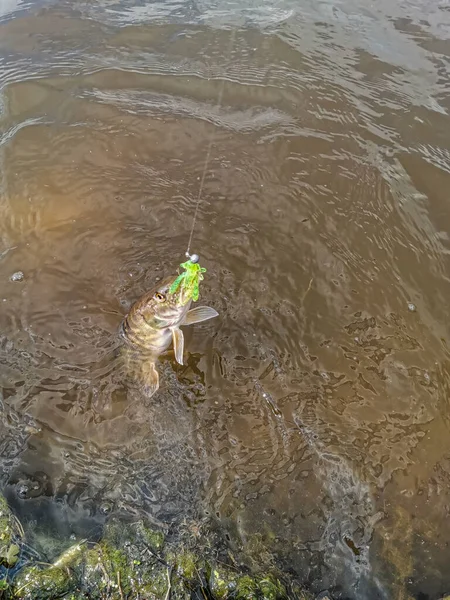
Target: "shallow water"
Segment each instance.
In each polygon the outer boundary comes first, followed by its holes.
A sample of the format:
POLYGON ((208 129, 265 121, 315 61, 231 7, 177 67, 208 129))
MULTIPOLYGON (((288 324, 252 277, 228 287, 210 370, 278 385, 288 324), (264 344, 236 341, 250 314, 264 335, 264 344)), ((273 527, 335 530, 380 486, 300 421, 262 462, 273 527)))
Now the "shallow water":
POLYGON ((29 531, 40 531, 40 539, 92 535, 110 514, 145 514, 164 528, 204 514, 215 515, 237 548, 250 546, 258 533, 275 552, 276 560, 317 593, 327 588, 342 599, 435 598, 450 589, 450 560, 449 324, 450 137, 449 100, 450 13, 448 2, 290 1, 132 1, 68 2, 4 0, 0 6, 0 306, 1 466, 3 489, 29 531), (220 311, 220 318, 186 329, 186 365, 180 368, 170 354, 160 362, 161 390, 149 403, 128 380, 116 352, 118 326, 130 303, 183 260, 208 148, 212 143, 193 246, 207 268, 201 299, 220 311), (23 281, 9 280, 16 271, 23 271, 23 281))

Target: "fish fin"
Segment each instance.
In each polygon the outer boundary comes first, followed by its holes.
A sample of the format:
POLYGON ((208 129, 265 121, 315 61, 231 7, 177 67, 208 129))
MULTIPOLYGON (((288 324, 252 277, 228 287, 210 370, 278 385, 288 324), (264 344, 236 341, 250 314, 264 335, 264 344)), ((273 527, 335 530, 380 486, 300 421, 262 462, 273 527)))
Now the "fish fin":
POLYGON ((182 325, 190 325, 204 321, 215 317, 219 315, 217 311, 210 307, 206 306, 198 306, 188 311, 182 325))
POLYGON ((153 396, 159 388, 159 375, 157 369, 156 371, 155 363, 151 362, 145 362, 142 366, 142 373, 144 388, 145 395, 149 398, 153 396))
POLYGON ((177 327, 172 328, 173 343, 174 347, 175 357, 177 361, 180 365, 183 365, 184 340, 184 336, 182 331, 177 327))

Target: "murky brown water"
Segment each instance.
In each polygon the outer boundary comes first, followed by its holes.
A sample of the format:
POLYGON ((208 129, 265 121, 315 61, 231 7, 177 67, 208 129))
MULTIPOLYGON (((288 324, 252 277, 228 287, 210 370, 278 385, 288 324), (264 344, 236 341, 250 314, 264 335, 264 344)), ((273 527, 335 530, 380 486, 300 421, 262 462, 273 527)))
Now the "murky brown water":
POLYGON ((436 598, 450 588, 449 300, 450 296, 450 139, 449 98, 450 14, 448 2, 291 1, 263 2, 168 1, 34 2, 4 0, 0 5, 0 244, 1 464, 3 488, 30 530, 41 527, 43 535, 85 535, 112 513, 145 513, 164 526, 208 511, 218 516, 234 543, 251 544, 257 532, 275 548, 276 558, 316 592, 328 588, 341 598, 436 598), (171 355, 160 363, 162 389, 149 403, 129 384, 115 355, 118 325, 129 304, 182 261, 210 137, 213 143, 193 247, 208 270, 201 299, 220 311, 220 318, 187 330, 187 366, 177 366, 171 355), (9 281, 17 270, 25 273, 23 282, 9 281))

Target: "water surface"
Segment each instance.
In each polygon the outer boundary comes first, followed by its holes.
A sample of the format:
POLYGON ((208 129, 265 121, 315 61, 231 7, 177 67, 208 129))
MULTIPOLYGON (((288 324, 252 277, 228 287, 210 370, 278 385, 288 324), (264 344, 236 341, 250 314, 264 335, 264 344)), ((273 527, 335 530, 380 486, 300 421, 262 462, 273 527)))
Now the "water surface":
POLYGON ((273 552, 260 556, 261 567, 274 561, 317 593, 325 589, 347 599, 435 598, 449 590, 450 489, 449 394, 450 110, 449 94, 450 12, 447 2, 291 1, 176 1, 26 2, 6 0, 0 8, 0 348, 1 427, 0 458, 3 488, 29 532, 60 539, 92 534, 109 515, 145 515, 164 528, 209 515, 217 519, 234 548, 250 549, 257 539, 273 552), (193 245, 208 270, 201 299, 218 310, 221 317, 186 330, 186 366, 180 367, 169 353, 160 363, 161 389, 150 402, 130 383, 117 356, 118 326, 129 305, 183 260, 208 148, 210 153, 193 245), (24 281, 9 280, 19 270, 24 281))

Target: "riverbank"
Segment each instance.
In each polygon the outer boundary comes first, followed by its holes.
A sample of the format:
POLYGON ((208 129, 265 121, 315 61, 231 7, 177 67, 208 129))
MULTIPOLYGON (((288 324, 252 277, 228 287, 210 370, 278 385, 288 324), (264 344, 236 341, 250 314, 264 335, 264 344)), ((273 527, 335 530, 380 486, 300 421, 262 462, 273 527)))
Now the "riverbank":
POLYGON ((230 550, 220 543, 213 531, 188 529, 166 536, 141 520, 128 523, 112 518, 105 527, 101 539, 95 542, 84 540, 73 541, 66 551, 49 563, 32 556, 27 545, 25 532, 4 499, 0 497, 0 549, 2 560, 0 587, 2 598, 16 598, 26 600, 52 600, 58 598, 69 600, 93 599, 104 600, 123 600, 128 599, 157 600, 200 598, 211 600, 244 599, 278 600, 292 598, 300 600, 312 600, 312 596, 275 567, 270 572, 261 572, 249 565, 257 560, 257 556, 234 556, 230 550))

